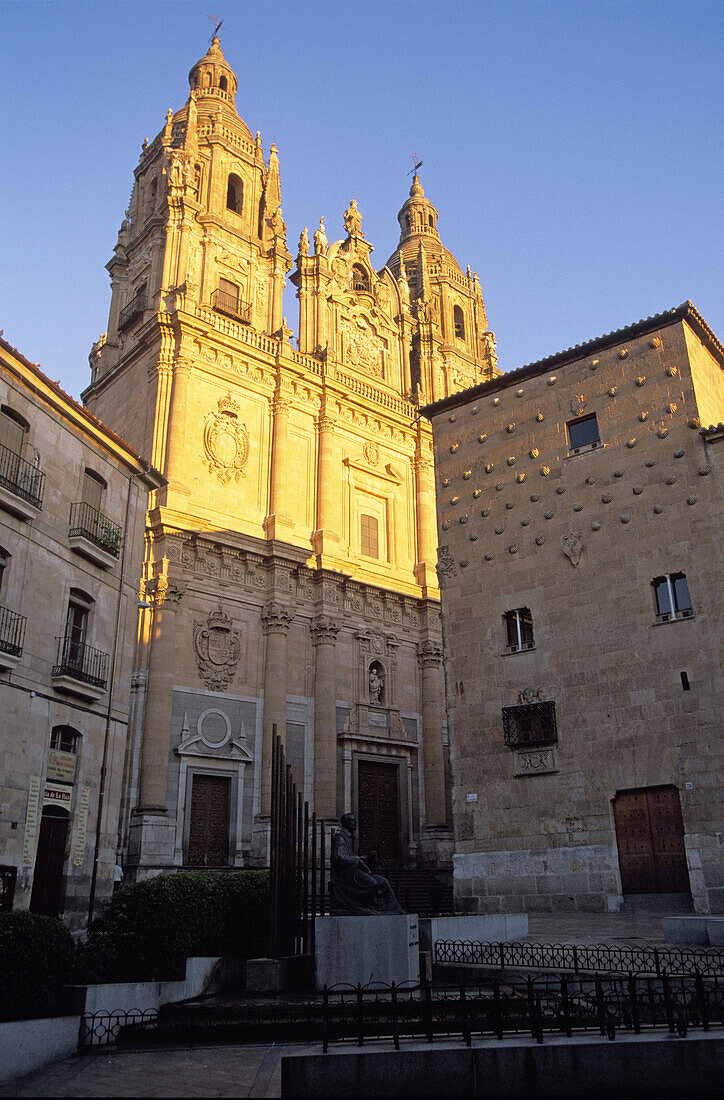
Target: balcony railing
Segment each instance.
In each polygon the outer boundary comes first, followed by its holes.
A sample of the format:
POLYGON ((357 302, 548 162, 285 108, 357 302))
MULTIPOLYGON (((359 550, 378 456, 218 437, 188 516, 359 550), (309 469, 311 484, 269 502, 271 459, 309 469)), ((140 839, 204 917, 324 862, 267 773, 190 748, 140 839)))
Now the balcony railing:
POLYGON ((52 668, 52 677, 66 676, 101 689, 105 688, 108 676, 109 655, 77 641, 68 635, 59 639, 57 664, 52 668))
POLYGON ((119 316, 118 327, 119 331, 123 330, 145 311, 147 305, 146 290, 137 293, 125 307, 121 311, 119 316))
POLYGON ((218 312, 224 314, 242 322, 247 323, 251 323, 251 303, 241 301, 236 295, 217 289, 213 292, 211 302, 212 308, 218 312))
POLYGON ((71 503, 70 514, 69 533, 70 537, 83 536, 100 548, 115 557, 119 557, 122 539, 121 527, 112 521, 102 513, 85 502, 71 503))
POLYGON ((37 508, 41 508, 43 499, 45 475, 40 469, 21 458, 21 456, 4 445, 0 445, 0 484, 11 493, 37 508))
POLYGON ((4 607, 0 607, 0 652, 19 658, 22 654, 25 628, 26 624, 26 617, 4 607))

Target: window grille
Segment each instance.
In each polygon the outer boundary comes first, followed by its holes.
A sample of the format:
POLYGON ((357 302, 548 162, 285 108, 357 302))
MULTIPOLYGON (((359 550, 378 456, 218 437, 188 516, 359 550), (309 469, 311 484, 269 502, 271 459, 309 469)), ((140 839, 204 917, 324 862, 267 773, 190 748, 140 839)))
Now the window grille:
POLYGON ((514 749, 523 748, 532 748, 558 743, 554 700, 521 704, 502 708, 504 741, 507 746, 514 749))

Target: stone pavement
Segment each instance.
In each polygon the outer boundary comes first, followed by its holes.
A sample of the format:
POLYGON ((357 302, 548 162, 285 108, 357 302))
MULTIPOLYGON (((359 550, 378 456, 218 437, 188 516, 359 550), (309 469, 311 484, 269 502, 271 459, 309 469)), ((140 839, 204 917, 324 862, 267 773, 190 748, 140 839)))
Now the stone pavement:
POLYGON ((665 943, 661 914, 638 912, 629 914, 615 913, 561 913, 557 914, 543 913, 529 913, 529 933, 526 939, 533 942, 577 944, 593 944, 661 945, 665 943))
POLYGON ((321 1043, 305 1045, 293 1044, 207 1046, 191 1049, 182 1047, 137 1051, 107 1051, 73 1056, 0 1087, 1 1097, 281 1097, 281 1058, 282 1054, 321 1053, 321 1043))

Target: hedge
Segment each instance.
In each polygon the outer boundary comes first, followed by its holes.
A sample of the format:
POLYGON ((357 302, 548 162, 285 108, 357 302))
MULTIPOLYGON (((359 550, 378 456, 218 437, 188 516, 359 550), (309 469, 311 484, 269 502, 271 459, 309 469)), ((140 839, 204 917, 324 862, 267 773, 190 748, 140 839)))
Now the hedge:
POLYGON ((184 977, 185 958, 189 956, 234 956, 248 958, 267 954, 268 871, 242 871, 229 873, 209 872, 184 872, 160 876, 119 888, 105 912, 92 924, 87 943, 78 948, 76 981, 84 985, 99 982, 165 980, 184 977))
POLYGON ((73 937, 60 921, 54 918, 19 910, 0 913, 0 1021, 44 1017, 63 1014, 68 1010, 68 997, 62 987, 71 981, 73 976, 75 949, 73 937))

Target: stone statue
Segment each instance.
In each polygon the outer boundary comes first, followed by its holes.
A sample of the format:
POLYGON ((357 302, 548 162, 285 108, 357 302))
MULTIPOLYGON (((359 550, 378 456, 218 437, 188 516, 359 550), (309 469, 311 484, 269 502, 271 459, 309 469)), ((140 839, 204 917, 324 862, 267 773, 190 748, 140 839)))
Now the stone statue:
POLYGON ((361 215, 358 210, 357 205, 357 200, 353 198, 350 202, 350 205, 344 214, 344 225, 347 232, 348 236, 356 236, 354 235, 364 236, 361 231, 361 215))
POLYGON ((306 225, 303 229, 299 239, 298 254, 301 256, 309 256, 309 239, 307 226, 306 225))
POLYGON ((315 254, 320 255, 327 255, 328 241, 324 227, 324 219, 323 215, 320 219, 319 227, 315 232, 313 237, 315 254))
POLYGON ((378 666, 374 664, 370 667, 369 674, 369 686, 370 702, 378 704, 381 702, 382 694, 384 687, 384 681, 378 666))
POLYGON ((341 816, 341 827, 332 839, 330 897, 334 907, 346 913, 361 915, 384 913, 404 913, 387 879, 372 872, 369 863, 376 863, 376 855, 370 856, 368 862, 355 855, 353 843, 357 824, 354 814, 348 813, 341 816))

